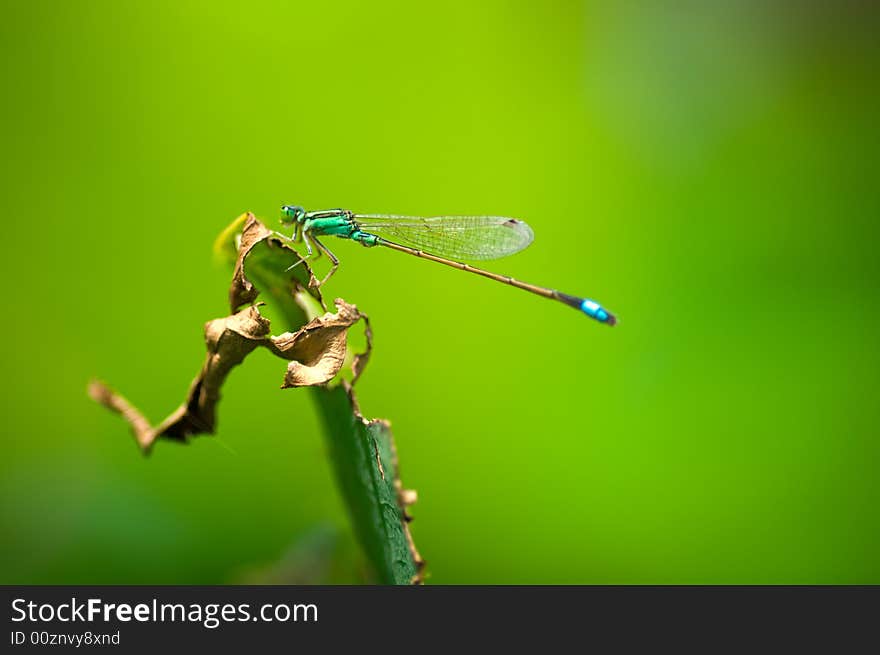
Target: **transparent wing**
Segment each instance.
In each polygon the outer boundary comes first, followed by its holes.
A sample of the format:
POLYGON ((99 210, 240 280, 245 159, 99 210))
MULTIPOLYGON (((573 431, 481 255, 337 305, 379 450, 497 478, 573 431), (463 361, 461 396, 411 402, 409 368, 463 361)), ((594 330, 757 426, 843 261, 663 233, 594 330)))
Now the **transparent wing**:
POLYGON ((354 218, 362 231, 442 257, 471 260, 490 260, 508 256, 524 249, 533 241, 534 233, 525 222, 512 218, 492 216, 452 216, 420 217, 389 215, 363 215, 355 214, 354 218))

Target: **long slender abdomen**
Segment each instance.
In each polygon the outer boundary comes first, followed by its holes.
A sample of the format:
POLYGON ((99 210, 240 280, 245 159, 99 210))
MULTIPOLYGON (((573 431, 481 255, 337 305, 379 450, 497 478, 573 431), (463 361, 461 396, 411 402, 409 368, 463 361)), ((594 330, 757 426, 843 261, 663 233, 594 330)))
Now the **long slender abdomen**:
POLYGON ((415 256, 437 262, 457 269, 466 271, 548 298, 554 299, 578 310, 597 321, 613 326, 618 322, 616 316, 592 300, 573 296, 551 289, 534 285, 517 280, 511 277, 484 270, 464 263, 458 262, 389 241, 383 238, 373 237, 377 240, 371 245, 380 245, 415 256))

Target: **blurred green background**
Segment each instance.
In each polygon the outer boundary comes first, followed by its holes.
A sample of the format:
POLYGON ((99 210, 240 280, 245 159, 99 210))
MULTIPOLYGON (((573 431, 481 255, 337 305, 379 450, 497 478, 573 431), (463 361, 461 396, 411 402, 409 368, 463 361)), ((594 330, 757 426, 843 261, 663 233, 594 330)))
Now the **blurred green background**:
POLYGON ((612 330, 545 300, 396 253, 331 243, 343 264, 325 293, 355 302, 373 318, 376 350, 358 391, 364 413, 393 420, 404 484, 419 491, 412 529, 433 583, 880 583, 878 343, 878 60, 876 13, 845 2, 819 10, 810 3, 585 4, 580 2, 374 3, 341 0, 335 3, 237 2, 4 2, 2 15, 4 253, 2 262, 7 308, 2 327, 4 434, 0 459, 0 580, 4 583, 216 583, 236 581, 331 533, 351 559, 331 579, 357 581, 345 511, 335 489, 309 393, 279 389, 284 364, 258 352, 230 376, 220 408, 218 434, 182 447, 161 442, 150 459, 141 458, 125 424, 85 396, 90 376, 105 378, 157 422, 179 404, 204 357, 202 324, 225 314, 229 272, 211 262, 214 235, 246 209, 274 222, 281 202, 373 212, 501 214, 527 219, 538 235, 531 249, 490 268, 522 279, 597 298, 622 317, 612 330))

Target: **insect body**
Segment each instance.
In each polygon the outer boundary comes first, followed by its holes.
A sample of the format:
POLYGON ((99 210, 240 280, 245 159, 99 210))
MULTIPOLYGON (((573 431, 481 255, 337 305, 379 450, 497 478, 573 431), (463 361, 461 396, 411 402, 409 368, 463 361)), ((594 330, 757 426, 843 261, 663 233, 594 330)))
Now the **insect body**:
POLYGON ((282 223, 295 229, 291 239, 305 244, 309 256, 324 253, 332 263, 331 269, 319 284, 323 285, 335 272, 339 265, 339 260, 320 240, 327 235, 355 241, 366 247, 382 246, 469 272, 566 304, 607 325, 616 325, 616 316, 593 300, 570 295, 551 289, 529 284, 510 277, 483 270, 457 260, 488 260, 501 258, 516 253, 528 246, 534 238, 531 228, 522 220, 493 216, 453 216, 421 217, 369 214, 357 214, 345 209, 306 211, 300 206, 283 205, 282 210, 282 223))

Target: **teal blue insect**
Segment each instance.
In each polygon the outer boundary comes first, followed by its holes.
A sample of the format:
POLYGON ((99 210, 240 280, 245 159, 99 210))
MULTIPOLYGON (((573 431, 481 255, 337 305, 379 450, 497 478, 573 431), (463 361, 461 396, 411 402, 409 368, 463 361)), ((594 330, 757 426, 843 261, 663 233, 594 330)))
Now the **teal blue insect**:
POLYGON ((339 267, 339 260, 320 239, 326 236, 333 236, 357 242, 366 247, 381 246, 479 275, 565 304, 606 325, 616 325, 616 316, 595 301, 519 281, 513 278, 484 270, 458 260, 489 260, 501 258, 523 250, 534 240, 533 230, 524 222, 517 219, 494 216, 453 216, 419 217, 393 215, 357 214, 345 209, 306 211, 300 206, 283 205, 282 210, 282 224, 295 228, 291 240, 304 243, 310 257, 325 254, 331 262, 331 269, 319 284, 323 285, 339 267))

